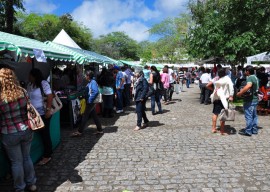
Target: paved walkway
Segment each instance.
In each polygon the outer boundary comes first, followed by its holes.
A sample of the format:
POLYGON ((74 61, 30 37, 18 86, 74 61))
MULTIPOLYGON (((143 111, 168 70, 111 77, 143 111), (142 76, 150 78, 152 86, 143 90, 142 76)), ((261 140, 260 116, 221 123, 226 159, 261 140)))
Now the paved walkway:
MULTIPOLYGON (((227 129, 232 135, 224 136, 211 133, 211 117, 212 105, 199 105, 199 88, 193 84, 193 87, 178 95, 174 94, 172 105, 163 106, 165 114, 152 116, 150 111, 146 111, 150 121, 150 127, 137 132, 132 131, 136 124, 136 115, 133 107, 128 108, 125 113, 112 119, 101 119, 106 133, 102 136, 96 136, 92 134, 95 130, 91 124, 82 138, 69 138, 70 130, 62 128, 62 139, 61 143, 54 153, 52 162, 42 167, 36 166, 39 191, 44 192, 52 192, 83 191, 87 192, 108 191, 142 191, 219 192, 231 191, 235 192, 254 191, 270 191, 270 133, 269 124, 270 116, 259 116, 260 134, 250 137, 243 137, 236 132, 245 126, 244 118, 242 113, 237 113, 237 121, 228 123, 227 129)), ((0 187, 0 191, 10 191, 10 183, 0 187)))

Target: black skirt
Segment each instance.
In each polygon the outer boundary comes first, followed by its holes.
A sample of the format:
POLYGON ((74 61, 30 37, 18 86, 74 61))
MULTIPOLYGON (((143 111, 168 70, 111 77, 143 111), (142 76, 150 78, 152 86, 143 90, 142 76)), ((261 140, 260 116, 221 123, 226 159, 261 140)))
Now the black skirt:
POLYGON ((217 100, 213 102, 214 105, 213 110, 213 114, 218 115, 219 115, 222 109, 224 109, 224 107, 221 101, 222 100, 217 100))

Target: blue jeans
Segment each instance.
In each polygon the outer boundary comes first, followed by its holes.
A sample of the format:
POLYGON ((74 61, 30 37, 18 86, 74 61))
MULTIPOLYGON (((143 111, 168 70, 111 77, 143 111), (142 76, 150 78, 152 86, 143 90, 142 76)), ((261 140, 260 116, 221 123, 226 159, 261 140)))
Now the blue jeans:
POLYGON ((117 105, 116 110, 122 110, 123 108, 123 94, 122 96, 123 92, 123 89, 118 89, 117 91, 116 89, 117 99, 117 105))
POLYGON ((162 109, 160 99, 160 93, 159 91, 155 91, 153 95, 151 97, 151 106, 152 114, 156 113, 155 112, 155 103, 157 103, 157 105, 160 113, 161 111, 162 113, 162 109))
POLYGON ((244 111, 245 115, 246 125, 245 132, 250 135, 252 134, 256 134, 258 133, 258 129, 257 127, 258 123, 257 108, 258 102, 245 102, 243 106, 244 107, 244 111))
POLYGON ((140 127, 141 127, 142 119, 144 120, 144 123, 148 123, 149 121, 146 116, 145 109, 146 111, 146 105, 145 107, 146 102, 145 100, 143 101, 136 101, 136 105, 137 121, 137 126, 140 127))
POLYGON ((16 132, 18 133, 6 134, 2 134, 2 142, 4 146, 8 156, 11 162, 11 168, 14 181, 14 187, 16 192, 23 191, 26 186, 30 185, 34 185, 36 182, 35 172, 32 160, 31 161, 30 153, 31 143, 33 136, 33 134, 31 130, 27 129, 26 131, 16 132))
POLYGON ((186 86, 188 89, 191 82, 191 80, 190 79, 186 79, 186 86))

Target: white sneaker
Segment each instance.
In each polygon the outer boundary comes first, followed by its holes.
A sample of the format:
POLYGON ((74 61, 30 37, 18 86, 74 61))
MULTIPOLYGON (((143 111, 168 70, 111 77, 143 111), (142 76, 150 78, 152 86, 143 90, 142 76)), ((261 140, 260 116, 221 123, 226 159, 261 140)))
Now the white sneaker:
POLYGON ((123 110, 117 110, 116 112, 117 114, 122 113, 123 113, 123 110))

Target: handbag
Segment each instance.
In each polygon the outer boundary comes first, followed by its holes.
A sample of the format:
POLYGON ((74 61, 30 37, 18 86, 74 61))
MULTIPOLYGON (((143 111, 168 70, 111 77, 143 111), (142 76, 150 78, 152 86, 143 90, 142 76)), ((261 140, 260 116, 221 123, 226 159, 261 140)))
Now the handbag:
POLYGON ((45 126, 43 121, 40 115, 32 104, 31 104, 26 90, 22 88, 25 98, 26 96, 27 102, 27 110, 28 122, 28 126, 33 130, 37 130, 43 128, 45 127, 43 126, 45 126))
POLYGON ((227 109, 222 109, 220 115, 220 121, 234 121, 235 119, 235 112, 236 114, 235 108, 230 102, 229 104, 229 108, 227 109))
POLYGON ((102 103, 103 102, 102 98, 102 94, 100 93, 99 92, 93 103, 102 103))
MULTIPOLYGON (((57 95, 58 94, 54 94, 53 92, 53 97, 51 107, 51 114, 53 114, 60 110, 63 106, 63 105, 60 99, 57 95)), ((45 95, 43 98, 44 108, 48 107, 47 106, 47 98, 45 95)))

